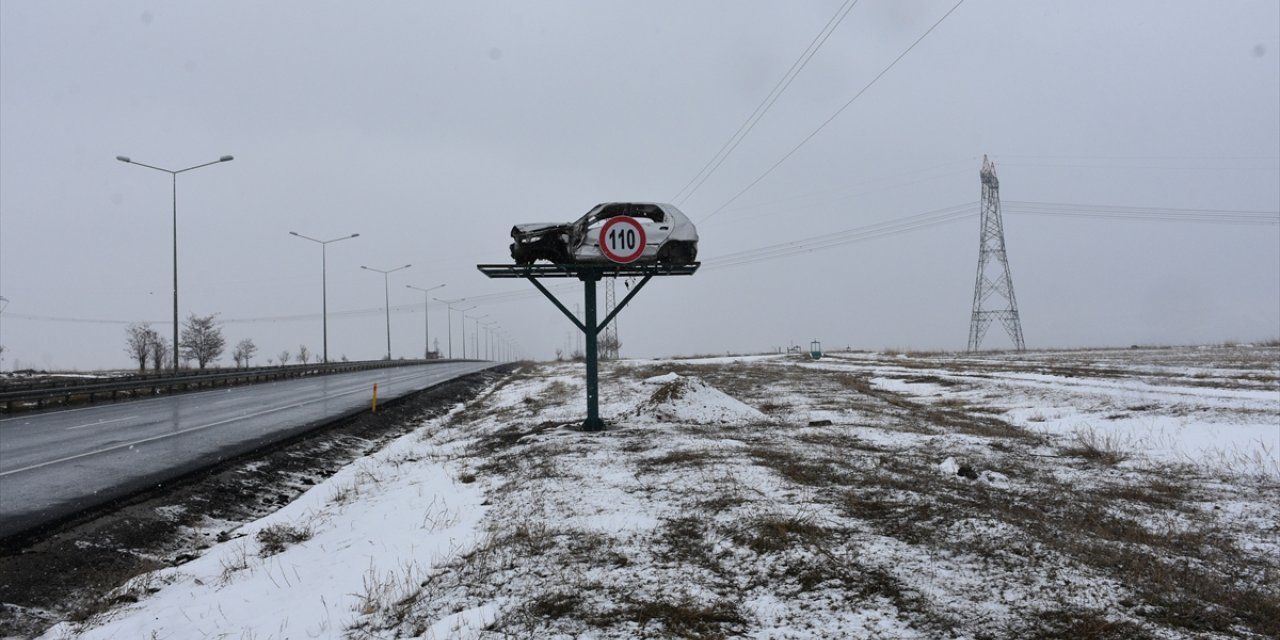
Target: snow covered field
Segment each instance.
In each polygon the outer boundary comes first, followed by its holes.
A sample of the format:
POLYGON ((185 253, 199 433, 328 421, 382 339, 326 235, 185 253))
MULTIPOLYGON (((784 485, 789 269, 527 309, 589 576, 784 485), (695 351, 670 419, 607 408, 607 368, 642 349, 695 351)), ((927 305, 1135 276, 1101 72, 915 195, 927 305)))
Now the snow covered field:
POLYGON ((45 636, 98 638, 517 637, 545 638, 716 637, 801 638, 1175 638, 1280 636, 1280 348, 1218 347, 986 355, 849 353, 816 361, 788 356, 613 363, 602 367, 602 409, 611 429, 594 435, 563 426, 584 417, 581 364, 530 364, 454 411, 353 465, 187 564, 141 576, 119 590, 122 605, 84 624, 63 623, 45 636))

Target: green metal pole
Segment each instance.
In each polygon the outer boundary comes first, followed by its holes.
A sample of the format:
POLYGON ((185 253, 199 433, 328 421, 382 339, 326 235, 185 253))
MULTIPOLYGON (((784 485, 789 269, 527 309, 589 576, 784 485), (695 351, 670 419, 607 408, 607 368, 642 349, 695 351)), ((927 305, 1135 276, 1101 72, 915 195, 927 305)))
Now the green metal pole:
POLYGON ((585 272, 582 275, 585 291, 585 343, 587 410, 587 418, 583 425, 584 431, 602 431, 605 425, 599 416, 597 341, 598 332, 596 302, 596 284, 600 278, 599 273, 585 272))

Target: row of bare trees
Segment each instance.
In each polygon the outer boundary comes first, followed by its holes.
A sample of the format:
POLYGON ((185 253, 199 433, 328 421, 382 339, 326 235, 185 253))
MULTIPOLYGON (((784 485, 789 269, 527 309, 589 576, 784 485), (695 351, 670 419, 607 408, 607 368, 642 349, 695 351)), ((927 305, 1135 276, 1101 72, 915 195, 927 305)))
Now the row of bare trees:
MULTIPOLYGON (((180 358, 186 363, 195 361, 201 370, 217 360, 225 351, 226 341, 216 320, 217 313, 203 316, 192 314, 184 321, 178 345, 180 358)), ((146 323, 132 323, 126 329, 126 351, 138 364, 140 371, 145 371, 148 363, 157 371, 172 365, 172 344, 146 323)), ((245 338, 237 343, 231 354, 236 367, 248 367, 258 348, 251 338, 245 338)), ((285 349, 277 357, 281 365, 288 364, 292 358, 301 364, 308 364, 313 356, 306 345, 300 345, 296 356, 285 349)), ((274 364, 275 359, 269 359, 268 364, 274 364)))
POLYGON ((145 371, 148 361, 152 362, 154 370, 159 371, 167 365, 170 358, 170 342, 153 329, 146 323, 132 323, 126 329, 126 346, 125 350, 138 364, 140 371, 145 371))

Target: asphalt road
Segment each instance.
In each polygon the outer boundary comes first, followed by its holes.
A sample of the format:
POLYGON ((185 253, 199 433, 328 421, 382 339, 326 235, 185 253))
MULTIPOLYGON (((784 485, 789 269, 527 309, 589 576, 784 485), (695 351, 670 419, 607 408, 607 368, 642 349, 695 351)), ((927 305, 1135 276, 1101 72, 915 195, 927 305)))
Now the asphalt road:
POLYGON ((447 362, 297 379, 0 419, 0 539, 25 531, 270 443, 369 407, 373 384, 377 383, 379 401, 391 399, 494 366, 492 362, 447 362))

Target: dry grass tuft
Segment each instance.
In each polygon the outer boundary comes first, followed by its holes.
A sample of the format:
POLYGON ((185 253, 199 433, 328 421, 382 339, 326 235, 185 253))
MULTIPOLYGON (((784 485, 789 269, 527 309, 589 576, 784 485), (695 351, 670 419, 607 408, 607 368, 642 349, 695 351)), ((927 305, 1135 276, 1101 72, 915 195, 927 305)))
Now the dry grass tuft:
POLYGON ((313 536, 313 529, 309 526, 297 526, 281 523, 265 527, 256 534, 256 539, 260 545, 259 555, 263 557, 267 557, 280 553, 292 545, 307 541, 313 536))
POLYGON ((1119 436, 1088 427, 1079 429, 1074 433, 1070 444, 1060 449, 1061 455, 1083 458, 1090 461, 1105 465, 1112 466, 1130 459, 1130 454, 1125 449, 1126 442, 1119 436))

